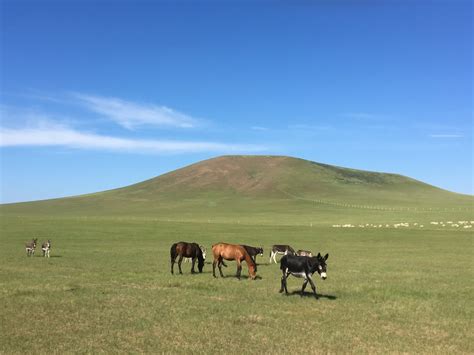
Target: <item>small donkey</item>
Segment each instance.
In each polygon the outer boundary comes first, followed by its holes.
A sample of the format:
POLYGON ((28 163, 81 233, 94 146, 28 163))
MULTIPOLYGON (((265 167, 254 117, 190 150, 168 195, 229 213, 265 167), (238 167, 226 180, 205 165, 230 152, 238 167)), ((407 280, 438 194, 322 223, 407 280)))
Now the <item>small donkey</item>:
POLYGON ((26 253, 28 257, 34 255, 37 243, 37 238, 35 238, 30 241, 26 243, 25 244, 26 253))
POLYGON ((42 246, 43 257, 48 257, 49 259, 50 255, 51 245, 51 241, 49 240, 46 241, 48 242, 44 242, 43 241, 42 246))

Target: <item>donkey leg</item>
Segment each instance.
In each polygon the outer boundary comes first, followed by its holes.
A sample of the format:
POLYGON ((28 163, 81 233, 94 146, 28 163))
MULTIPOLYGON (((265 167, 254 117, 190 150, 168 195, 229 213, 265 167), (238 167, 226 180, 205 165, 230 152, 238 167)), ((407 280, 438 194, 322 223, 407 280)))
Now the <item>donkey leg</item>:
POLYGON ((285 289, 285 281, 286 283, 285 276, 285 271, 282 272, 281 283, 281 287, 279 291, 279 293, 282 293, 285 289))
POLYGON ((306 278, 302 286, 301 293, 301 297, 303 297, 305 288, 306 288, 308 282, 308 278, 307 280, 306 278))
POLYGON ((310 275, 307 276, 309 276, 308 279, 310 283, 312 289, 314 293, 316 299, 318 299, 318 296, 316 292, 316 287, 310 275))
POLYGON ((282 289, 284 288, 286 296, 287 294, 288 296, 287 284, 287 280, 288 274, 285 270, 283 273, 283 274, 281 282, 282 282, 282 289))

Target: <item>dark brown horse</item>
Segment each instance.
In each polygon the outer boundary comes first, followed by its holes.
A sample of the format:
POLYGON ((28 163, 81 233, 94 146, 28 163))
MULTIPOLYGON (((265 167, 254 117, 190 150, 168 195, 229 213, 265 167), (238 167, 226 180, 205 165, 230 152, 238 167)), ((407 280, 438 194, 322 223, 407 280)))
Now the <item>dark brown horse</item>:
POLYGON ((241 263, 245 260, 248 266, 249 274, 252 280, 256 278, 256 267, 255 263, 246 250, 243 246, 235 244, 219 243, 212 246, 212 251, 214 259, 213 264, 213 276, 216 277, 215 270, 216 265, 218 266, 221 277, 225 277, 222 272, 222 268, 223 260, 227 260, 230 261, 235 260, 237 264, 237 272, 236 276, 240 279, 242 267, 241 263))
POLYGON ((198 269, 201 274, 204 264, 204 258, 201 249, 197 243, 178 242, 172 245, 170 250, 171 262, 171 273, 174 274, 174 270, 173 270, 176 259, 179 256, 178 264, 179 272, 182 275, 181 264, 184 257, 188 258, 192 258, 192 264, 191 273, 195 273, 194 267, 197 258, 198 262, 198 269))

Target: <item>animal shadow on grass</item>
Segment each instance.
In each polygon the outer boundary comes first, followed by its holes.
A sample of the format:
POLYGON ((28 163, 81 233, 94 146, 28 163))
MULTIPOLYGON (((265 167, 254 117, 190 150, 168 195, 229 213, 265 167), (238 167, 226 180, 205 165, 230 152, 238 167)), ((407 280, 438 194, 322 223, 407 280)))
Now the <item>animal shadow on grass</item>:
MULTIPOLYGON (((223 277, 219 276, 216 278, 221 279, 219 278, 228 279, 238 279, 236 275, 234 274, 230 274, 228 275, 224 275, 223 277)), ((250 279, 250 276, 248 275, 241 275, 240 278, 242 280, 246 279, 250 279)), ((253 280, 260 280, 264 279, 259 275, 256 275, 255 279, 253 280)))
MULTIPOLYGON (((297 290, 298 291, 293 291, 289 293, 288 292, 288 296, 296 296, 305 297, 314 298, 314 293, 312 292, 307 292, 305 291, 302 296, 300 289, 299 291, 297 290)), ((328 295, 317 293, 318 298, 325 298, 329 300, 336 300, 337 298, 337 296, 332 295, 328 295)))

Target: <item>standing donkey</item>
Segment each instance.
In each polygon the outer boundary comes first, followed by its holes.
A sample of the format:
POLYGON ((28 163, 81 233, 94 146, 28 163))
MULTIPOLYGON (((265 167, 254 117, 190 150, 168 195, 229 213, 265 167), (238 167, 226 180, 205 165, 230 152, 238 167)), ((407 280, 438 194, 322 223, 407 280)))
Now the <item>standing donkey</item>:
POLYGON ((37 238, 35 238, 30 241, 26 243, 25 244, 26 253, 28 257, 31 256, 33 256, 35 251, 37 242, 37 238))
POLYGON ((287 245, 273 245, 270 252, 270 259, 269 263, 272 263, 272 258, 274 262, 277 263, 276 259, 276 255, 279 254, 288 255, 294 255, 296 254, 294 249, 291 246, 287 245))
POLYGON ((48 257, 49 259, 50 255, 51 245, 51 241, 48 239, 47 241, 42 243, 42 247, 43 257, 48 257))

